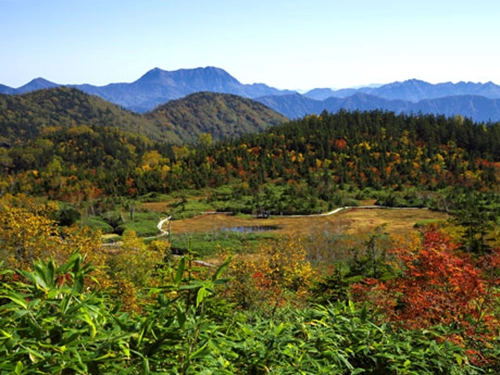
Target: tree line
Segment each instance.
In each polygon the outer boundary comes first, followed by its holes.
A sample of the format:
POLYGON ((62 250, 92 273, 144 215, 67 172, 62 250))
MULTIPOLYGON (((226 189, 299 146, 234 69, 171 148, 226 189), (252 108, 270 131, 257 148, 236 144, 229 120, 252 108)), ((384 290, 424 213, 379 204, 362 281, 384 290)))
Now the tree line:
POLYGON ((210 134, 201 134, 195 143, 182 145, 154 142, 142 135, 125 132, 115 127, 96 125, 46 129, 39 137, 0 149, 1 180, 0 189, 2 193, 22 193, 47 196, 56 199, 75 202, 109 196, 135 197, 153 192, 166 193, 189 189, 215 188, 229 184, 237 187, 235 194, 255 195, 265 194, 264 187, 270 184, 281 189, 280 196, 289 201, 303 198, 311 203, 304 203, 303 211, 310 211, 331 205, 339 190, 352 189, 392 190, 401 191, 411 188, 434 191, 457 185, 468 190, 493 191, 498 182, 500 163, 500 124, 476 124, 460 117, 449 118, 431 115, 398 115, 385 111, 357 112, 341 111, 335 114, 325 112, 318 116, 314 115, 271 128, 266 131, 213 143, 210 134))

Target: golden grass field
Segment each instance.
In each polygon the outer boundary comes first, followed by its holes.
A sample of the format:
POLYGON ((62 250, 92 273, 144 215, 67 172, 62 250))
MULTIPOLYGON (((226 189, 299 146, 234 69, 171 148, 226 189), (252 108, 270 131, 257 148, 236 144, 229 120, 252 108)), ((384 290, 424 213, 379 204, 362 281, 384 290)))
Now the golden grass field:
POLYGON ((202 233, 218 231, 223 228, 245 226, 279 226, 278 230, 273 231, 273 233, 287 235, 291 234, 308 235, 324 231, 351 234, 372 232, 377 227, 384 226, 384 232, 391 234, 404 235, 412 231, 417 231, 414 227, 415 223, 425 220, 448 220, 448 215, 444 213, 431 211, 426 209, 370 209, 354 208, 331 215, 319 217, 285 217, 273 216, 267 219, 250 218, 220 214, 206 214, 183 220, 175 220, 171 222, 171 231, 176 234, 191 233, 202 233))

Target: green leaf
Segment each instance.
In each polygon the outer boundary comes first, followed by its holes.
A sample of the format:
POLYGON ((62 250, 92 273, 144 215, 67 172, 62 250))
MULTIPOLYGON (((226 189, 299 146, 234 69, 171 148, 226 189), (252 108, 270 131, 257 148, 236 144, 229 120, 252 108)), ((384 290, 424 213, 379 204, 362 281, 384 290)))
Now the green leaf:
POLYGON ((73 291, 77 293, 82 293, 84 289, 84 275, 80 273, 75 277, 73 288, 73 291))
POLYGON ((281 334, 286 327, 282 322, 276 329, 274 333, 274 336, 277 337, 281 334))
POLYGON ((196 284, 188 284, 190 285, 185 285, 179 286, 178 290, 180 291, 187 290, 191 290, 200 288, 200 285, 196 284))
POLYGON ((54 286, 55 282, 55 265, 53 260, 51 259, 48 263, 46 268, 45 277, 46 282, 48 282, 50 286, 54 286))
POLYGON ((192 354, 190 358, 193 359, 201 358, 207 355, 211 352, 210 348, 208 346, 208 342, 206 343, 192 354))
POLYGON ((178 307, 176 309, 176 313, 179 325, 180 328, 183 329, 186 321, 186 313, 183 311, 178 307))
POLYGON ((174 281, 176 285, 179 285, 181 283, 185 268, 185 259, 183 256, 180 261, 177 269, 175 279, 174 281))
POLYGON ((24 300, 22 296, 19 296, 14 294, 9 294, 7 295, 0 295, 0 299, 5 298, 9 299, 16 304, 24 308, 25 309, 27 308, 27 304, 25 300, 24 300))
POLYGON ((202 303, 206 296, 210 295, 211 294, 205 287, 201 287, 198 291, 197 294, 196 303, 196 307, 197 307, 202 303))
POLYGON ((141 329, 138 337, 137 344, 140 345, 149 332, 150 332, 154 322, 155 317, 151 315, 150 316, 150 317, 144 321, 143 321, 141 325, 141 329))
POLYGON ((101 361, 108 358, 113 358, 115 356, 114 353, 109 352, 105 354, 94 359, 94 361, 101 361))
POLYGON ((78 332, 71 333, 69 336, 65 337, 64 341, 66 344, 70 344, 71 343, 77 339, 81 336, 81 333, 77 331, 78 332))
POLYGON ((97 331, 94 323, 91 318, 89 314, 86 313, 82 315, 82 319, 86 321, 89 325, 91 328, 91 338, 93 339, 96 335, 97 331))
POLYGON ((78 272, 79 274, 82 259, 81 255, 75 252, 70 259, 69 264, 73 263, 73 267, 72 271, 75 276, 78 272))
POLYGON ((36 287, 44 291, 47 291, 48 289, 47 285, 44 279, 43 274, 41 276, 39 273, 35 273, 35 279, 36 287))
POLYGON ((457 353, 454 353, 454 356, 459 366, 462 366, 463 362, 463 357, 457 353))
POLYGON ((212 281, 214 281, 219 280, 219 279, 221 275, 225 270, 229 264, 232 258, 232 256, 229 256, 218 269, 214 274, 212 277, 212 281))
POLYGON ((368 314, 368 310, 366 302, 365 304, 363 304, 360 314, 360 318, 362 323, 363 323, 367 322, 368 314))
POLYGON ((147 357, 143 357, 142 365, 143 369, 143 374, 146 375, 150 374, 149 361, 147 357))
POLYGON ((337 353, 337 356, 340 361, 349 369, 347 370, 354 371, 354 368, 344 355, 337 353))
POLYGON ((15 367, 14 373, 19 375, 23 373, 24 366, 23 366, 22 362, 18 361, 15 367))
POLYGON ((32 363, 36 363, 40 360, 38 359, 45 359, 45 357, 41 354, 29 348, 27 348, 27 350, 29 353, 29 357, 32 363))
POLYGON ((355 375, 360 374, 366 371, 362 368, 357 368, 351 371, 351 375, 355 375))

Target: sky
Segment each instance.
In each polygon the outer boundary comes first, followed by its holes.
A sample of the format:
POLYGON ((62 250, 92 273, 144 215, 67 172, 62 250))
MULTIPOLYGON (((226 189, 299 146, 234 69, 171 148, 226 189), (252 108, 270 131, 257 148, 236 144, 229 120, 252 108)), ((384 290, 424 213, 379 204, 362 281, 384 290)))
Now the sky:
POLYGON ((306 0, 132 0, 0 0, 0 84, 16 88, 39 76, 59 84, 82 84, 105 85, 112 82, 133 82, 155 67, 170 71, 210 66, 220 67, 244 84, 262 83, 281 89, 308 90, 314 88, 343 88, 402 81, 415 78, 432 83, 467 81, 500 83, 500 0, 306 0))

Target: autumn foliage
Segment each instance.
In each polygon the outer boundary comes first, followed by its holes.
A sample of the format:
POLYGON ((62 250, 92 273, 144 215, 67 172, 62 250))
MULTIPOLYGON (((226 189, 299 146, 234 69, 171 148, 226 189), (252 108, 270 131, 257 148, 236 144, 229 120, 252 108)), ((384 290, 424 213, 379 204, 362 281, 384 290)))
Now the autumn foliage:
POLYGON ((304 301, 313 277, 313 271, 310 263, 306 261, 306 251, 301 239, 296 237, 284 237, 277 241, 263 246, 256 252, 235 257, 229 267, 231 281, 228 285, 226 296, 240 307, 248 309, 258 309, 271 314, 279 307, 292 304, 297 305, 304 301))
POLYGON ((67 261, 76 249, 89 260, 101 271, 105 261, 100 253, 100 234, 84 228, 72 227, 60 227, 53 217, 57 209, 57 204, 53 202, 44 203, 40 200, 20 194, 16 196, 5 195, 0 201, 0 255, 5 267, 10 268, 20 268, 26 270, 31 270, 34 261, 41 259, 47 260, 51 257, 58 261, 63 262, 67 261))
POLYGON ((498 287, 500 279, 499 271, 500 253, 499 249, 479 258, 474 258, 471 254, 458 251, 458 245, 451 242, 447 236, 436 231, 431 231, 424 234, 422 241, 416 247, 403 246, 393 249, 395 265, 399 270, 401 276, 386 282, 368 279, 353 286, 352 291, 355 298, 360 301, 370 301, 383 315, 384 319, 398 323, 406 329, 425 329, 440 325, 455 328, 448 338, 458 343, 464 343, 477 358, 482 358, 481 349, 491 345, 498 335, 498 311, 494 310, 499 296, 498 287))
POLYGON ((67 262, 76 251, 85 258, 85 262, 92 264, 92 278, 87 279, 88 286, 94 286, 97 282, 102 287, 107 288, 126 310, 140 310, 137 299, 142 289, 158 283, 152 275, 155 271, 155 266, 161 262, 169 247, 168 243, 160 241, 153 241, 148 245, 132 231, 125 232, 122 239, 123 243, 120 250, 109 251, 101 244, 101 233, 88 228, 75 226, 67 227, 59 226, 57 221, 52 218, 57 210, 57 204, 53 202, 48 203, 23 195, 13 196, 5 195, 0 201, 0 269, 20 269, 24 271, 32 271, 34 262, 54 260, 59 263, 67 262))

